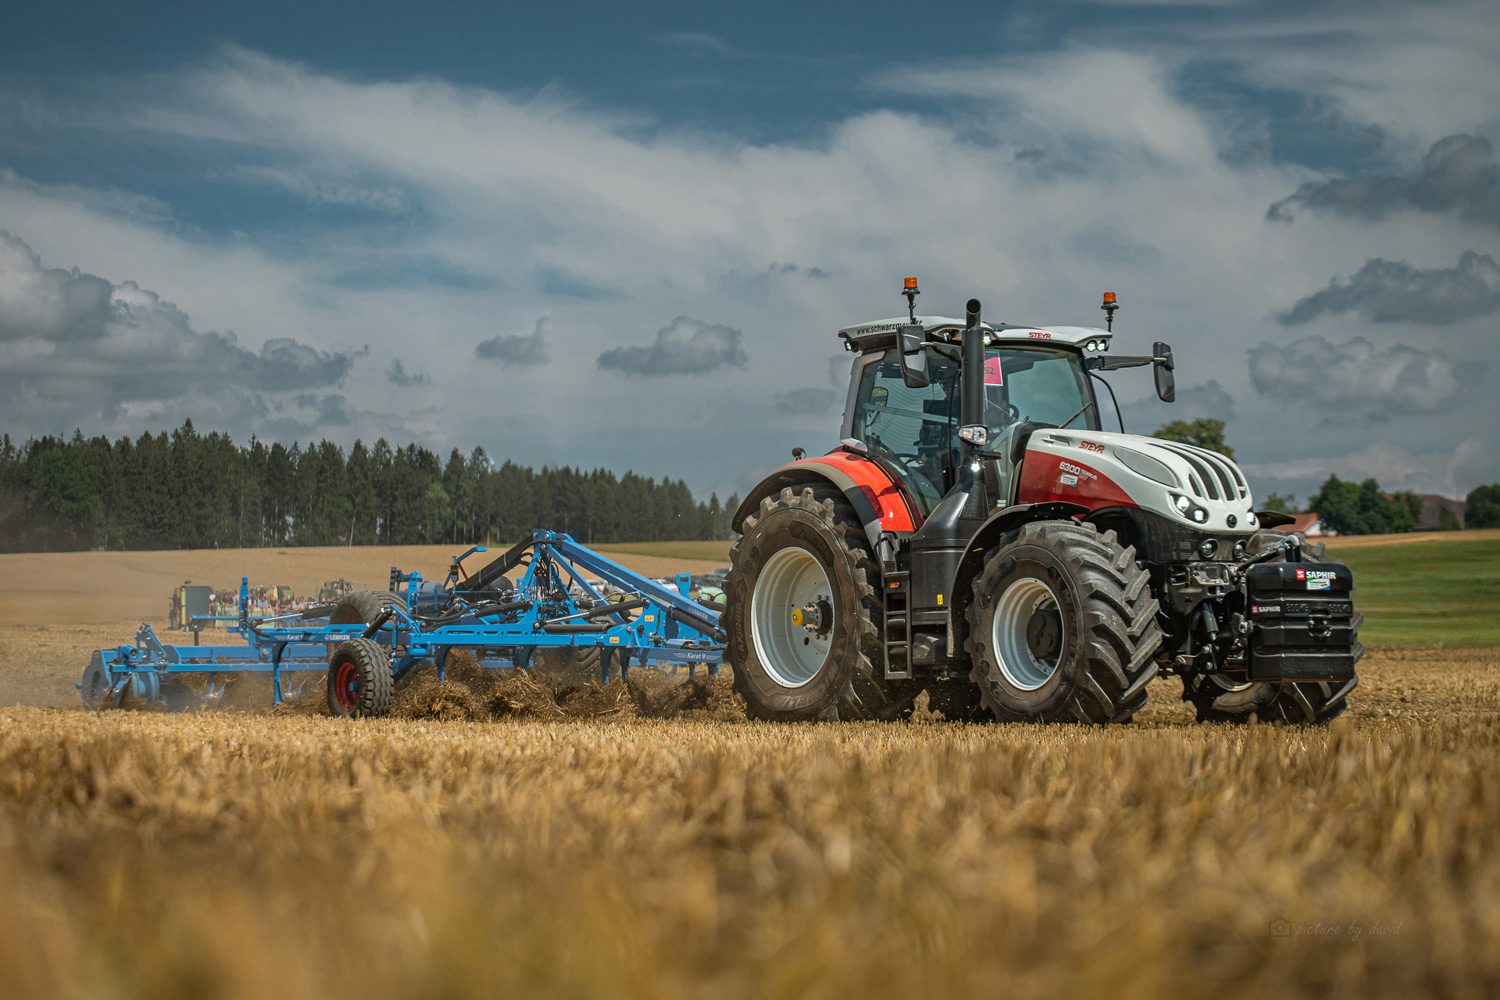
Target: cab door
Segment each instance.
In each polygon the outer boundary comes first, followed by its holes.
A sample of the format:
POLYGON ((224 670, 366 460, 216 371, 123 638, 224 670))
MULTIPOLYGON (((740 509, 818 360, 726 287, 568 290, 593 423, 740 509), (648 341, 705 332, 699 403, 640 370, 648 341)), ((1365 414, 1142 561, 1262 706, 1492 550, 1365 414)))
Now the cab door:
POLYGON ((870 457, 882 463, 901 484, 924 519, 954 484, 957 458, 959 406, 957 364, 928 347, 928 370, 932 378, 929 385, 913 389, 904 383, 894 348, 861 361, 846 423, 846 435, 864 443, 870 457))

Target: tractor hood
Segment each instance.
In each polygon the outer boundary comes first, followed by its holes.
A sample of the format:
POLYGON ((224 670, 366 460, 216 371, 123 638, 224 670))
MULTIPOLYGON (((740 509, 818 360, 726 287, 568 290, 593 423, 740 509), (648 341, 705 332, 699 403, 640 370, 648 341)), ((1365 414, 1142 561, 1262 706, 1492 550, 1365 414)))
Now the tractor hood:
POLYGON ((1251 532, 1260 527, 1252 511, 1253 498, 1245 477, 1232 460, 1210 450, 1166 440, 1121 433, 1042 428, 1034 432, 1027 443, 1018 498, 1022 503, 1064 499, 1096 509, 1112 505, 1136 506, 1168 517, 1184 525, 1212 531, 1251 532))

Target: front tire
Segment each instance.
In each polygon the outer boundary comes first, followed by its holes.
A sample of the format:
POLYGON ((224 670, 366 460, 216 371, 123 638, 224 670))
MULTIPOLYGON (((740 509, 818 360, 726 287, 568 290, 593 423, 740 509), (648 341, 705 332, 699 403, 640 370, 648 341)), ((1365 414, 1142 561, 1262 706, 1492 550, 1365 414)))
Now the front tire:
POLYGON ((973 682, 978 686, 983 704, 1000 721, 1109 723, 1127 721, 1146 701, 1146 686, 1159 669, 1153 658, 1162 640, 1147 571, 1137 564, 1133 548, 1120 546, 1114 532, 1099 533, 1093 525, 1067 521, 1044 521, 1025 524, 991 552, 973 586, 973 598, 966 612, 973 682))
POLYGON ((880 598, 870 581, 875 567, 864 543, 863 530, 841 498, 826 490, 821 498, 810 486, 795 494, 790 487, 762 500, 758 513, 745 519, 743 535, 731 551, 733 585, 729 590, 725 621, 728 638, 726 656, 733 670, 734 687, 752 718, 782 721, 874 718, 887 711, 884 688, 875 678, 871 656, 879 647, 880 598))

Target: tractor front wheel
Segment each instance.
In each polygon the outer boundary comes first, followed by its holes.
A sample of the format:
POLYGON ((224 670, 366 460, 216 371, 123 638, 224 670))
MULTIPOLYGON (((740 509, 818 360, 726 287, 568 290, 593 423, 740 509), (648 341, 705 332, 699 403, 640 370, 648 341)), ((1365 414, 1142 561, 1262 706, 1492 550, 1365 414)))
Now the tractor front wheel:
POLYGON ((1147 571, 1138 565, 1132 548, 1120 546, 1113 531, 1101 533, 1092 525, 1068 521, 1041 521, 1023 525, 992 551, 975 582, 967 616, 971 676, 985 706, 1001 721, 1110 723, 1127 721, 1146 701, 1145 687, 1158 670, 1153 658, 1162 640, 1147 571))

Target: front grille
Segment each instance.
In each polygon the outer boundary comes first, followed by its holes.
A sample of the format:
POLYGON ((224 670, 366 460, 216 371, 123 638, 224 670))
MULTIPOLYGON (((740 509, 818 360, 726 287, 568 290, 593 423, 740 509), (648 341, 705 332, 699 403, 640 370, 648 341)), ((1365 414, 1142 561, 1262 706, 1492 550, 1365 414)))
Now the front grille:
POLYGON ((1190 483, 1198 499, 1220 499, 1218 478, 1209 466, 1197 454, 1197 450, 1173 442, 1153 441, 1153 443, 1168 450, 1184 459, 1197 474, 1196 478, 1190 476, 1190 483))
POLYGON ((1209 450, 1173 442, 1153 441, 1158 445, 1183 458, 1198 475, 1190 477, 1190 484, 1199 498, 1231 500, 1248 497, 1248 485, 1234 464, 1222 456, 1209 450))

